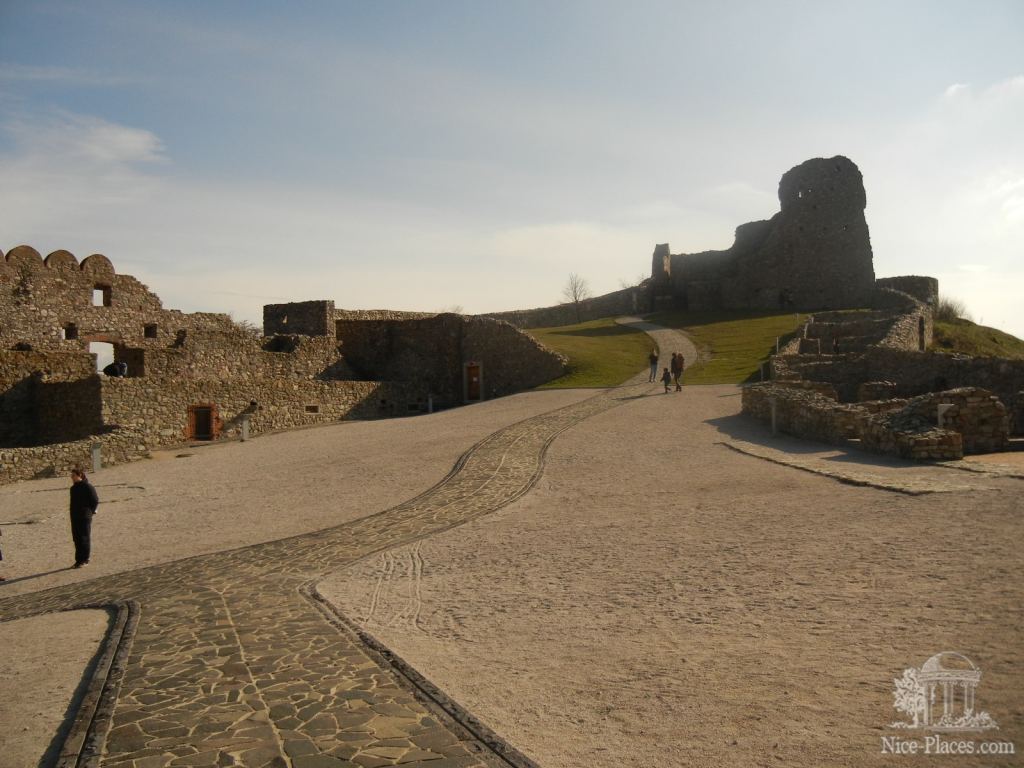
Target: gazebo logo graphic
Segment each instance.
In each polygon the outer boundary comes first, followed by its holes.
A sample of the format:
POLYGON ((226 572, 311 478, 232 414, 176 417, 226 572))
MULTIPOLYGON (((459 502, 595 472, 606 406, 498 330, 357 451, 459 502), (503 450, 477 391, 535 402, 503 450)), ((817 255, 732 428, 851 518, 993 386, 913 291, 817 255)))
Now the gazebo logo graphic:
POLYGON ((911 722, 899 721, 889 727, 947 732, 995 730, 999 726, 986 711, 976 711, 976 690, 981 678, 981 672, 970 659, 961 653, 946 651, 932 656, 919 668, 907 668, 901 678, 895 678, 894 705, 896 710, 912 718, 911 722))

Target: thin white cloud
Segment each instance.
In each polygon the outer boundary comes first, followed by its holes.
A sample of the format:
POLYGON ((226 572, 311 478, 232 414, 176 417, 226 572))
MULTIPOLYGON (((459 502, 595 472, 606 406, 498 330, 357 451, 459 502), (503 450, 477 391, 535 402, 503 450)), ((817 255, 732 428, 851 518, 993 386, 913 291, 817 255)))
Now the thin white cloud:
POLYGON ((0 82, 17 83, 54 84, 84 87, 115 87, 142 83, 142 79, 138 77, 98 72, 90 70, 59 66, 42 66, 0 62, 0 82))

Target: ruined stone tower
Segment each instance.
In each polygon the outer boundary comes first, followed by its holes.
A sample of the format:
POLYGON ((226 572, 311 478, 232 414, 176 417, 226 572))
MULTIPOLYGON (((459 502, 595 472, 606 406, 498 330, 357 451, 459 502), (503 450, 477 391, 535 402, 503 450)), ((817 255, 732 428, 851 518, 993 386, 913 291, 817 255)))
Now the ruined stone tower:
POLYGON ((844 157, 810 159, 787 172, 778 184, 781 211, 768 220, 746 223, 736 228, 735 242, 729 250, 689 254, 668 254, 668 245, 657 245, 653 259, 652 281, 655 292, 670 297, 676 306, 692 310, 717 309, 833 309, 864 306, 874 286, 873 258, 865 215, 866 197, 861 173, 853 162, 844 157))

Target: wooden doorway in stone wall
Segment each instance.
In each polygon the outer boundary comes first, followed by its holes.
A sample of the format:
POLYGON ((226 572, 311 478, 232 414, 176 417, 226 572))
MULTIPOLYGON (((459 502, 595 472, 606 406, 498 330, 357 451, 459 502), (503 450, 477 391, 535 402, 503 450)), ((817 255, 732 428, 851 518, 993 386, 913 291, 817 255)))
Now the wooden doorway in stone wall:
POLYGON ((470 361, 464 364, 463 378, 464 402, 477 402, 483 400, 483 384, 482 363, 470 361))
POLYGON ((198 404, 189 407, 188 418, 188 439, 205 441, 217 439, 219 430, 219 422, 216 404, 198 404))

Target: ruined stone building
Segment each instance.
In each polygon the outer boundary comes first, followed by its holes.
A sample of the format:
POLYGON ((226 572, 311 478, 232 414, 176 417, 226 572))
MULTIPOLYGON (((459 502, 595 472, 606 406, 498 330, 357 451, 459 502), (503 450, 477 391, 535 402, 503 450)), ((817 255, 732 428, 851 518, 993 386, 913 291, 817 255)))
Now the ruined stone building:
POLYGON ((348 419, 414 414, 515 392, 555 378, 564 371, 565 360, 503 321, 447 315, 410 317, 399 313, 350 313, 336 310, 332 301, 316 301, 266 306, 264 334, 239 326, 225 314, 187 313, 164 309, 159 298, 132 276, 117 274, 109 259, 97 254, 79 261, 65 250, 42 257, 32 247, 20 246, 0 256, 0 481, 22 479, 91 462, 91 448, 98 443, 105 464, 141 457, 153 448, 239 436, 244 427, 250 434, 348 419), (126 366, 124 377, 98 374, 95 354, 89 350, 98 343, 111 345, 114 360, 126 366))
POLYGON ((783 174, 778 191, 781 208, 771 219, 743 224, 736 228, 735 242, 728 250, 686 254, 671 254, 667 244, 659 245, 654 252, 652 268, 652 291, 661 304, 689 310, 789 309, 806 310, 840 309, 866 306, 875 283, 871 245, 865 216, 866 196, 862 176, 856 165, 845 157, 811 159, 783 174))
POLYGON ((769 219, 743 224, 736 228, 734 244, 727 250, 672 255, 669 244, 656 245, 652 259, 651 277, 640 284, 572 304, 488 314, 523 328, 555 326, 619 314, 638 314, 664 309, 697 311, 714 310, 808 311, 868 307, 878 300, 876 288, 890 288, 893 280, 919 291, 935 284, 913 283, 919 278, 893 278, 876 281, 868 226, 865 218, 866 196, 862 175, 856 165, 844 156, 810 159, 784 173, 778 189, 781 210, 769 219))

